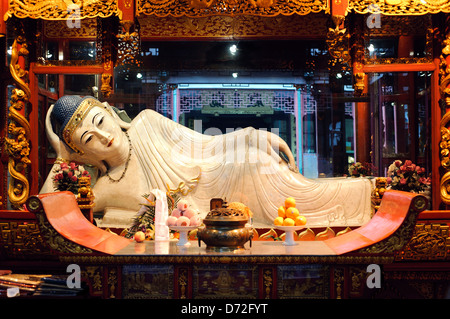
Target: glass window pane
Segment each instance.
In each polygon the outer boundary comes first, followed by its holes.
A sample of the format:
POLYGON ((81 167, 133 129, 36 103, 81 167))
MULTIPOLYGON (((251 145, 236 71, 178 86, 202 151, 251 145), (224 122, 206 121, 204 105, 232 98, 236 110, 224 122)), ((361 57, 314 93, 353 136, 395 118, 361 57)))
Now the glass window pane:
POLYGON ((96 58, 96 49, 95 42, 75 41, 70 41, 69 44, 69 55, 68 59, 71 60, 79 60, 94 61, 96 58))
POLYGON ((429 165, 429 147, 430 143, 428 135, 430 114, 430 84, 431 72, 400 72, 396 73, 375 73, 370 75, 370 83, 372 114, 374 114, 372 121, 372 129, 375 133, 373 151, 380 150, 379 155, 375 155, 381 175, 393 161, 398 159, 404 161, 408 159, 419 165, 424 166, 429 165))
POLYGON ((98 89, 98 75, 70 74, 72 75, 64 75, 64 95, 81 95, 83 96, 88 95, 95 96, 98 89))

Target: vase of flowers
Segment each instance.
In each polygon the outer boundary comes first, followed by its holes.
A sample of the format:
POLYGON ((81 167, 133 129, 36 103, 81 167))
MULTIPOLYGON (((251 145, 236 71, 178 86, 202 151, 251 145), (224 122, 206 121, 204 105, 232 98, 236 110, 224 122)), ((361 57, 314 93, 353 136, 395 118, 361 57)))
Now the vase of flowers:
POLYGON ((53 184, 56 191, 70 191, 76 195, 78 192, 79 186, 78 181, 80 177, 85 176, 90 178, 90 175, 88 171, 84 169, 83 165, 77 165, 76 163, 72 162, 69 163, 63 162, 54 170, 55 174, 53 178, 53 184))
POLYGON ((348 170, 350 178, 351 177, 359 177, 372 176, 373 174, 373 165, 370 163, 364 162, 366 163, 356 162, 351 164, 350 163, 348 170))
POLYGON ((410 160, 406 160, 404 164, 401 160, 396 160, 389 166, 388 171, 387 181, 389 189, 398 190, 417 193, 429 193, 431 185, 431 179, 427 177, 425 172, 425 168, 419 166, 415 164, 410 160))

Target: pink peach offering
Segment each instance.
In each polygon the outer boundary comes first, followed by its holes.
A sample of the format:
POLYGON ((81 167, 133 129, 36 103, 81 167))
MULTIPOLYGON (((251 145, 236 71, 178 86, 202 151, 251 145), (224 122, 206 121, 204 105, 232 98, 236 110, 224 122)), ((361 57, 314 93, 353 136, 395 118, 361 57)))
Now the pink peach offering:
POLYGON ((181 211, 178 209, 176 208, 172 211, 171 216, 173 216, 177 218, 179 218, 181 215, 181 211))
POLYGON ((190 218, 190 225, 193 226, 199 226, 201 222, 200 216, 196 214, 190 218))
POLYGON ((174 216, 169 216, 167 220, 167 226, 175 226, 177 223, 178 218, 174 216))
POLYGON ((190 224, 190 219, 184 216, 182 216, 178 218, 177 222, 177 226, 189 226, 190 224))
POLYGON ((182 214, 182 216, 184 216, 188 218, 191 218, 195 216, 196 215, 197 215, 196 211, 195 211, 192 209, 189 208, 185 210, 182 214))
POLYGON ((177 204, 177 208, 178 210, 183 211, 187 209, 188 207, 188 202, 185 200, 180 200, 177 204))

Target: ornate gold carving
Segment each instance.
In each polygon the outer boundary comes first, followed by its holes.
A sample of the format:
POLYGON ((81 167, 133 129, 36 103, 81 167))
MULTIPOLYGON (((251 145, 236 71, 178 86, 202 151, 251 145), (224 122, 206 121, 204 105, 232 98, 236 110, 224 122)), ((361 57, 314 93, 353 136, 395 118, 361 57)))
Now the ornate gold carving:
POLYGON ((446 37, 443 41, 443 48, 440 57, 440 91, 441 97, 447 107, 450 107, 450 66, 447 61, 450 54, 450 31, 446 36, 446 37))
POLYGON ((365 282, 367 275, 366 267, 361 268, 361 267, 350 266, 348 272, 349 270, 350 283, 349 296, 350 298, 361 297, 361 295, 365 287, 365 282))
POLYGON ((286 15, 296 14, 301 15, 323 11, 328 12, 329 10, 328 1, 322 0, 221 0, 194 0, 187 2, 180 0, 136 0, 136 11, 137 15, 154 15, 160 17, 165 17, 169 15, 179 17, 179 16, 202 17, 216 15, 228 15, 232 16, 243 15, 276 16, 281 14, 286 15))
POLYGON ((263 270, 263 281, 265 296, 264 298, 267 299, 271 299, 271 295, 273 287, 273 269, 267 269, 263 270))
POLYGON ((29 122, 20 112, 23 111, 31 96, 31 92, 26 82, 27 80, 28 72, 22 69, 19 63, 19 56, 27 57, 28 53, 26 39, 20 35, 13 41, 10 67, 10 71, 15 83, 19 88, 13 89, 10 102, 11 105, 9 109, 8 117, 10 121, 8 127, 8 133, 10 137, 5 137, 5 149, 9 157, 8 164, 8 171, 11 177, 8 189, 8 199, 15 208, 22 209, 22 204, 24 204, 29 194, 29 183, 25 174, 27 166, 31 163, 28 157, 30 152, 29 141, 31 133, 29 122))
POLYGON ((335 27, 328 30, 326 41, 331 58, 330 61, 330 65, 332 68, 340 65, 349 67, 351 63, 351 56, 349 50, 349 34, 346 28, 341 28, 344 22, 345 18, 344 16, 338 16, 331 16, 335 27))
POLYGON ((413 236, 404 249, 395 255, 396 260, 409 261, 414 260, 416 261, 421 260, 444 260, 449 258, 450 254, 450 234, 448 225, 434 224, 417 224, 413 236))
POLYGON ((224 37, 255 38, 271 36, 291 38, 296 38, 304 36, 325 36, 327 32, 326 23, 329 17, 327 15, 319 13, 319 14, 300 16, 295 15, 289 16, 264 17, 251 15, 235 16, 213 16, 193 18, 184 16, 179 17, 165 16, 167 17, 144 16, 139 18, 140 28, 140 34, 142 39, 154 39, 171 37, 190 38, 206 37, 211 38, 224 37))
POLYGON ((118 6, 118 0, 88 0, 72 2, 73 1, 59 0, 9 0, 9 8, 5 15, 5 20, 13 16, 20 18, 27 18, 49 20, 69 20, 91 18, 99 17, 104 18, 115 15, 121 18, 122 13, 118 6))
POLYGON ((340 268, 335 268, 334 271, 334 282, 336 290, 336 299, 342 299, 342 294, 344 282, 344 269, 340 268))
POLYGON ((371 13, 376 8, 379 13, 386 15, 416 15, 433 14, 441 12, 450 13, 450 2, 447 0, 428 0, 424 1, 418 0, 350 0, 348 9, 361 14, 371 13))
POLYGON ((110 294, 109 297, 111 299, 117 298, 115 296, 115 292, 117 284, 117 272, 116 268, 112 268, 109 273, 108 276, 108 286, 110 294))
POLYGON ((258 256, 220 255, 216 256, 210 255, 184 256, 151 255, 123 256, 100 256, 96 254, 90 255, 62 255, 58 256, 59 260, 66 263, 80 263, 103 264, 121 264, 125 263, 132 264, 151 264, 160 263, 195 264, 240 264, 244 263, 257 264, 344 264, 365 264, 369 263, 384 264, 391 264, 394 260, 394 256, 381 254, 379 255, 362 255, 322 256, 275 255, 271 256, 258 256))
POLYGON ((363 72, 359 72, 354 74, 354 92, 356 96, 361 96, 365 88, 365 73, 363 72))
POLYGON ((50 251, 45 245, 38 226, 36 222, 22 221, 10 221, 0 222, 0 242, 1 242, 3 251, 9 256, 15 258, 25 258, 31 255, 47 256, 50 255, 50 251))
POLYGON ((180 299, 186 299, 186 293, 188 282, 188 269, 186 268, 180 268, 178 274, 178 282, 180 295, 180 299))
POLYGON ((91 201, 95 198, 94 197, 91 187, 91 183, 90 177, 86 176, 81 176, 78 180, 78 184, 79 188, 78 189, 77 200, 80 200, 84 202, 87 201, 91 201))
POLYGON ((102 293, 103 289, 102 279, 103 273, 103 267, 97 266, 86 266, 84 273, 83 271, 84 276, 88 278, 89 280, 90 287, 94 294, 98 293, 102 293))
POLYGON ((112 92, 111 81, 112 75, 108 73, 103 73, 101 79, 102 82, 101 87, 101 91, 103 98, 108 98, 110 97, 112 92))
MULTIPOLYGON (((450 131, 448 127, 450 120, 450 110, 446 110, 445 114, 442 118, 440 124, 441 141, 440 142, 440 153, 441 165, 445 172, 440 181, 440 196, 443 203, 449 206, 450 202, 450 131)), ((450 54, 450 33, 448 33, 443 43, 443 47, 440 59, 440 91, 442 104, 444 105, 444 109, 450 109, 450 65, 446 62, 450 54)))
POLYGON ((382 198, 386 190, 387 184, 387 178, 385 177, 377 177, 375 180, 375 187, 373 191, 371 196, 371 200, 373 212, 374 213, 378 210, 381 203, 382 198))
POLYGON ((79 27, 69 27, 66 21, 56 20, 43 21, 44 36, 47 38, 51 39, 56 38, 77 38, 82 39, 91 38, 95 39, 97 36, 97 19, 84 19, 79 25, 79 27))
POLYGON ((118 45, 117 60, 117 65, 122 65, 129 64, 137 66, 140 66, 142 62, 141 62, 139 54, 140 52, 140 40, 139 27, 131 21, 121 21, 121 29, 117 37, 119 41, 118 45))

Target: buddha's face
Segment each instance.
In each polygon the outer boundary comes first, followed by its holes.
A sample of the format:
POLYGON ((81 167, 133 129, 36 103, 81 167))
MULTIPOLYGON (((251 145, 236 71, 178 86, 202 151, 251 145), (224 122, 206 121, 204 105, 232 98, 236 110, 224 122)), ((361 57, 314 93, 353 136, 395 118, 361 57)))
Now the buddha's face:
POLYGON ((128 142, 124 133, 118 123, 109 112, 102 108, 96 106, 89 111, 73 133, 72 139, 77 148, 84 151, 87 158, 108 162, 109 165, 120 164, 121 159, 127 156, 129 147, 128 142))

